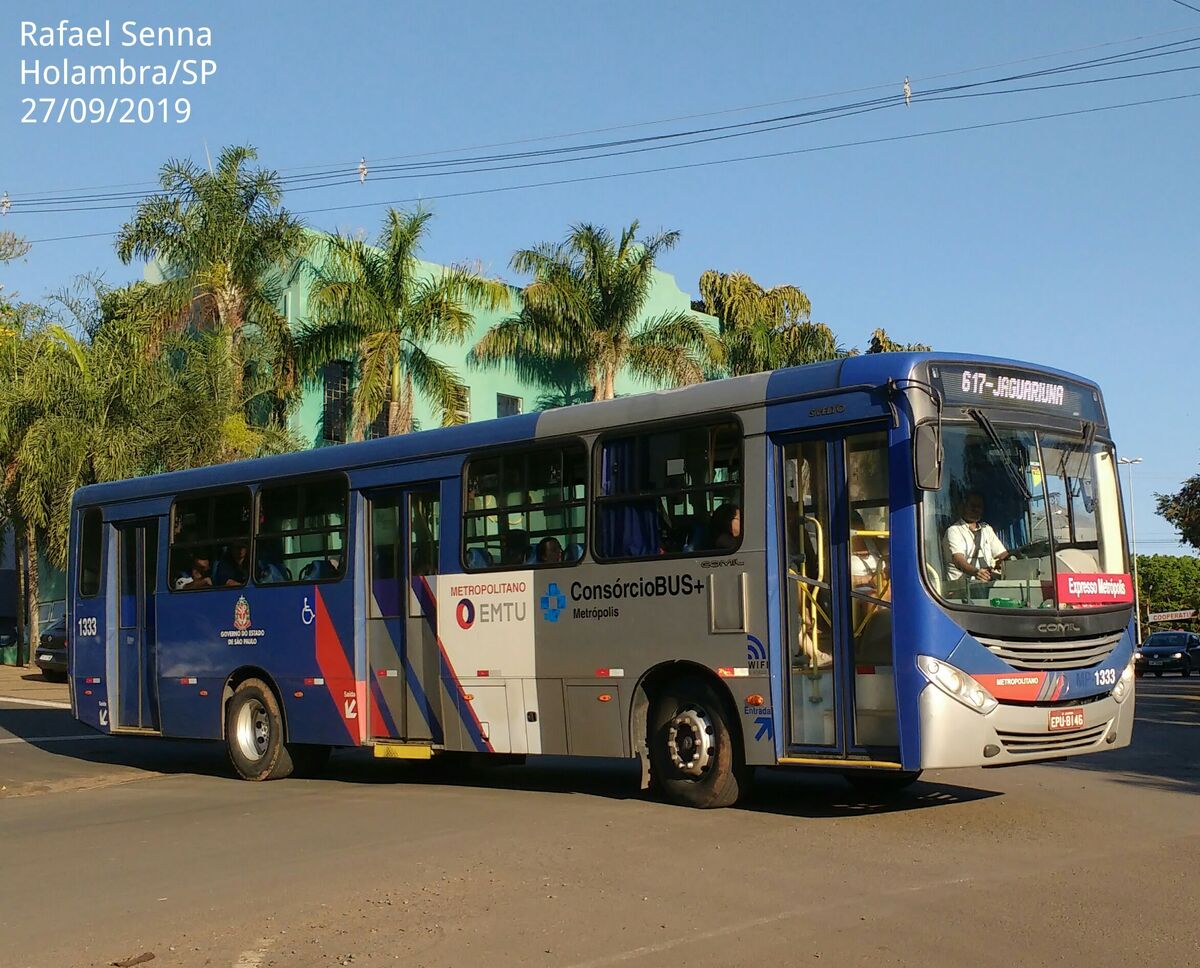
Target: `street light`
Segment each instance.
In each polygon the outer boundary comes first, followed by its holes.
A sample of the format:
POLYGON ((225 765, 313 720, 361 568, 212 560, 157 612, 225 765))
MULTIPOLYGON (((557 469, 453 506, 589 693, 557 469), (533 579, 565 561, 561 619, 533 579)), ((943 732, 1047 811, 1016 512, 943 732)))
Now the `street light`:
POLYGON ((1127 465, 1127 477, 1129 488, 1129 502, 1131 538, 1133 557, 1133 573, 1135 600, 1136 643, 1140 645, 1142 638, 1137 562, 1136 539, 1136 517, 1132 478, 1132 466, 1142 462, 1142 458, 1119 458, 1117 463, 1127 465))

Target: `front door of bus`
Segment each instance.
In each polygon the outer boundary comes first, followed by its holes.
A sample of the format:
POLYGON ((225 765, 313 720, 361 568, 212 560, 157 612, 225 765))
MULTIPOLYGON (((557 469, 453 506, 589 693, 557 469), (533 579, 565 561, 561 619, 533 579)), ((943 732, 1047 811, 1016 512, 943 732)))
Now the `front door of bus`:
POLYGON ((788 442, 783 447, 783 471, 788 668, 789 746, 825 755, 894 762, 899 752, 894 682, 889 561, 890 539, 886 430, 864 432, 825 434, 788 442))
POLYGON ((439 489, 436 483, 378 492, 369 496, 371 530, 369 572, 368 653, 371 680, 370 711, 370 735, 375 739, 442 742, 438 712, 439 653, 433 612, 441 528, 439 489))
POLYGON ((119 686, 118 727, 123 728, 159 730, 157 649, 155 603, 158 537, 158 521, 150 520, 118 523, 115 530, 118 542, 118 571, 119 627, 117 665, 119 686))

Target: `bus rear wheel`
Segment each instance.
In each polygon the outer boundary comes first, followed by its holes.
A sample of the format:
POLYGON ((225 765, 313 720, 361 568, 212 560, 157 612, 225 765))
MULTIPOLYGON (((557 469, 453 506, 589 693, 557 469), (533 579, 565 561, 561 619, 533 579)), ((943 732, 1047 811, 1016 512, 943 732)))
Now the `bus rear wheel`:
POLYGON ((665 685, 659 693, 650 718, 648 741, 652 780, 658 791, 668 800, 680 805, 701 808, 717 808, 733 805, 748 785, 750 771, 744 766, 740 749, 736 748, 725 705, 710 685, 697 677, 686 677, 665 685))
POLYGON ((236 688, 226 707, 225 735, 229 758, 236 772, 244 779, 258 781, 285 778, 293 772, 294 763, 283 737, 283 724, 278 703, 271 689, 259 679, 247 679, 236 688))

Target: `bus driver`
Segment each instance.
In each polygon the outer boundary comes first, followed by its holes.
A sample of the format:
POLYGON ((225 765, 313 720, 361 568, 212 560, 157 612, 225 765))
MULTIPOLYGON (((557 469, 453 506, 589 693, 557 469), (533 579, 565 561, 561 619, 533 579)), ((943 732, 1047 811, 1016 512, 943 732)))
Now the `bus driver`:
POLYGON ((947 529, 946 539, 952 564, 947 567, 948 579, 955 580, 967 575, 969 580, 988 582, 999 575, 997 565, 1011 555, 1000 540, 991 526, 982 520, 984 501, 982 495, 977 492, 967 493, 963 506, 961 517, 947 529))

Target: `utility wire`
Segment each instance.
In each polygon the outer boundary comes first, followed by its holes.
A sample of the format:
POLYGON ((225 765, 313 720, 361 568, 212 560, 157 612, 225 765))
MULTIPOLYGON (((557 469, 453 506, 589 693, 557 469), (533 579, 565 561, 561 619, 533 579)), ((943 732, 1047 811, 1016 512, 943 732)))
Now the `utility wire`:
MULTIPOLYGON (((1199 98, 1200 92, 1185 94, 989 122, 985 122, 872 139, 867 139, 699 162, 530 183, 381 201, 377 201, 302 210, 294 214, 304 215, 353 210, 384 205, 392 206, 427 201, 469 197, 604 180, 709 167, 856 147, 890 143, 1083 115, 1199 98)), ((113 237, 118 233, 112 232, 31 240, 31 245, 80 238, 113 237)))
MULTIPOLYGON (((486 173, 526 169, 573 162, 596 160, 671 148, 686 147, 777 131, 899 106, 904 103, 904 94, 756 121, 592 145, 479 158, 484 166, 437 171, 423 166, 386 166, 383 170, 401 172, 374 176, 376 181, 410 180, 415 178, 486 173), (594 149, 600 150, 561 158, 564 153, 594 149), (485 164, 493 160, 502 161, 512 159, 514 164, 485 164), (706 135, 688 140, 678 140, 690 134, 706 135)), ((951 86, 917 94, 915 100, 934 101, 1024 93, 1164 75, 1200 69, 1200 65, 990 91, 973 89, 1030 77, 1041 77, 1116 65, 1085 62, 1007 77, 951 86)), ((85 199, 50 199, 27 202, 15 210, 17 214, 49 214, 128 209, 128 203, 97 196, 96 200, 118 202, 111 205, 84 204, 59 208, 43 207, 64 202, 85 202, 85 199)), ((290 192, 339 187, 360 182, 357 171, 354 177, 288 186, 290 192)), ((1136 56, 1120 55, 1122 63, 1199 50, 1200 43, 1180 51, 1163 51, 1136 56)), ((455 165, 475 160, 465 159, 455 165)))
MULTIPOLYGON (((597 133, 607 132, 741 112, 802 101, 822 99, 843 94, 895 88, 895 82, 885 85, 876 85, 820 95, 812 95, 716 111, 586 130, 564 134, 544 136, 469 148, 450 149, 413 155, 393 156, 376 160, 371 164, 374 170, 396 170, 397 166, 378 167, 379 163, 398 159, 425 158, 437 155, 493 147, 511 146, 597 133)), ((919 81, 939 79, 1031 62, 1065 54, 1082 53, 1135 41, 1152 39, 1184 31, 1189 28, 1179 28, 1175 30, 1038 55, 993 65, 970 68, 915 78, 919 81)), ((111 186, 98 186, 94 189, 66 189, 53 193, 30 193, 9 195, 15 201, 20 201, 22 208, 35 202, 54 203, 113 200, 123 197, 142 198, 145 192, 108 193, 100 196, 70 198, 62 197, 69 193, 102 189, 147 186, 157 187, 156 183, 148 182, 111 186)), ((1069 64, 1043 72, 1013 75, 1011 79, 1038 76, 1042 74, 1099 66, 1107 62, 1124 63, 1129 56, 1161 50, 1160 56, 1187 51, 1173 51, 1166 49, 1195 42, 1199 37, 1184 40, 1096 58, 1076 64, 1069 64)), ((301 168, 280 169, 284 171, 309 171, 309 174, 285 176, 279 180, 286 186, 294 182, 358 173, 357 167, 316 170, 323 166, 306 166, 301 168)), ((423 165, 437 167, 448 165, 476 163, 485 159, 467 158, 427 162, 423 165)), ((547 150, 558 152, 574 152, 606 146, 602 144, 575 146, 547 150)), ((655 136, 661 139, 682 137, 712 129, 698 129, 697 131, 655 136)), ((778 119, 767 119, 741 123, 745 125, 762 125, 778 119)), ((1005 82, 1005 77, 976 83, 992 84, 1005 82)), ((496 156, 487 160, 507 160, 508 156, 496 156)), ((609 142, 608 146, 618 145, 625 142, 609 142)))

